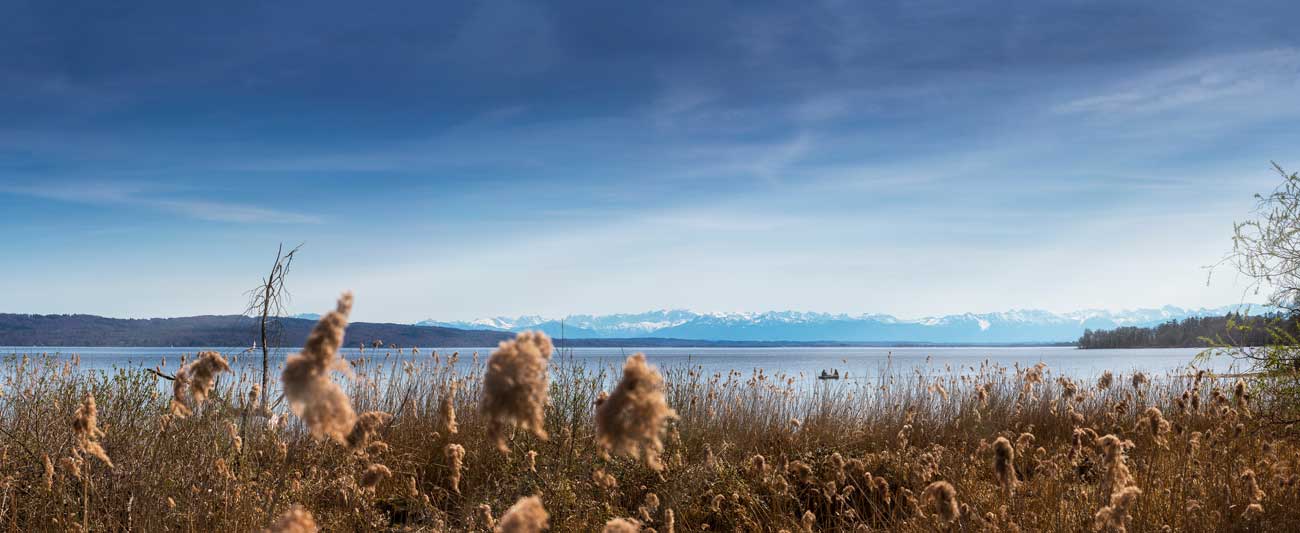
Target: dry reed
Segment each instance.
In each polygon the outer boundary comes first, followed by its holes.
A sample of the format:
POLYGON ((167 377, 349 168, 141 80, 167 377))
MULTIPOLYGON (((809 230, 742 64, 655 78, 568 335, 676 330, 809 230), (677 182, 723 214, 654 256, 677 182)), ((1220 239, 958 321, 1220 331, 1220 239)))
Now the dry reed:
POLYGON ((543 332, 525 332, 517 335, 516 339, 502 342, 489 358, 483 382, 483 393, 481 410, 487 419, 488 436, 503 453, 509 450, 505 440, 505 431, 517 425, 543 440, 547 440, 547 433, 544 427, 544 413, 549 385, 547 367, 553 348, 551 341, 543 332))
POLYGON ((344 293, 338 301, 337 308, 322 317, 309 336, 301 353, 292 355, 286 360, 282 376, 285 396, 292 411, 305 422, 313 435, 319 437, 329 437, 341 443, 346 443, 346 436, 352 429, 356 416, 349 399, 340 386, 330 379, 330 371, 350 372, 347 363, 336 354, 342 343, 353 301, 351 293, 344 293))
POLYGON ((668 406, 664 394, 664 381, 658 370, 647 364, 643 354, 638 353, 629 357, 624 365, 622 378, 612 394, 597 408, 595 420, 597 439, 603 451, 641 458, 648 467, 654 470, 663 470, 663 465, 660 456, 663 450, 661 435, 668 420, 676 417, 675 411, 668 406))
POLYGON ((549 527, 548 525, 549 515, 543 506, 539 496, 528 496, 520 499, 503 514, 496 527, 496 533, 537 533, 549 527))

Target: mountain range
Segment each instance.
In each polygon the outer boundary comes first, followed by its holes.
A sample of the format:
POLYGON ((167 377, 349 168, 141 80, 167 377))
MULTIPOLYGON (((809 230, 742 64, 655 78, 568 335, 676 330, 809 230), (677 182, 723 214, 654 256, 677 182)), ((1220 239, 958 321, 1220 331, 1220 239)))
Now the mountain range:
POLYGON ((640 313, 600 315, 571 315, 560 319, 538 316, 498 317, 464 321, 423 320, 415 325, 504 332, 541 330, 555 337, 598 339, 627 338, 661 338, 726 341, 797 341, 969 343, 1073 342, 1087 329, 1110 329, 1127 326, 1145 327, 1193 316, 1220 316, 1236 311, 1258 314, 1275 311, 1267 307, 1233 305, 1211 308, 1187 309, 1175 306, 1117 311, 1091 309, 1062 313, 1039 310, 1015 310, 991 313, 968 313, 908 319, 885 314, 838 314, 792 311, 778 311, 754 313, 698 313, 686 310, 659 310, 640 313))

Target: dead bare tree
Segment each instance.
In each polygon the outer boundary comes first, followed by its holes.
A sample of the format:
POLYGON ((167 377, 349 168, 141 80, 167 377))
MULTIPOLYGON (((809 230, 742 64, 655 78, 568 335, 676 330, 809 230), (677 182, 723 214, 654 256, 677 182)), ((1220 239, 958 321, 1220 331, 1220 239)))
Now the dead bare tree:
POLYGON ((269 394, 268 384, 269 370, 269 354, 270 346, 280 347, 283 326, 280 320, 291 297, 285 286, 285 281, 296 253, 301 248, 302 243, 285 253, 282 243, 277 250, 277 255, 269 274, 259 285, 248 291, 249 302, 244 314, 260 318, 260 343, 262 351, 262 364, 260 410, 266 412, 269 394))

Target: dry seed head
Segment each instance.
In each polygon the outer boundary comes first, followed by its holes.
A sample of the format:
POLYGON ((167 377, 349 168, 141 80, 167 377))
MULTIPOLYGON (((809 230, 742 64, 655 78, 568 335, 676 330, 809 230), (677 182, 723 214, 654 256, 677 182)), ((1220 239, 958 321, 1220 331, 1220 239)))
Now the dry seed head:
POLYGON ((609 474, 603 469, 598 469, 593 472, 593 480, 596 485, 607 492, 612 494, 618 485, 616 478, 609 474))
POLYGON ((1001 487, 1008 493, 1014 490, 1018 482, 1014 468, 1015 450, 1009 440, 1004 437, 998 437, 993 444, 994 458, 994 471, 1001 487))
POLYGON ((391 470, 384 465, 380 464, 372 464, 363 472, 359 484, 361 488, 373 490, 376 486, 384 480, 392 476, 391 470))
POLYGON ((443 395, 440 402, 439 409, 440 424, 444 432, 449 435, 453 435, 458 433, 458 426, 453 402, 457 387, 454 382, 448 386, 447 390, 443 395))
POLYGON ((1152 438, 1159 444, 1164 444, 1165 442, 1162 435, 1169 432, 1171 428, 1171 424, 1164 418, 1162 413, 1159 408, 1153 406, 1144 411, 1147 429, 1152 438))
POLYGON ((477 509, 484 526, 488 529, 493 530, 495 529, 495 519, 493 518, 490 505, 484 504, 480 504, 477 509))
POLYGON ((1101 447, 1103 452, 1103 460, 1106 470, 1102 488, 1104 494, 1117 494, 1125 487, 1135 485, 1129 469, 1126 463, 1125 450, 1134 446, 1132 441, 1122 440, 1113 435, 1109 434, 1095 440, 1097 445, 1101 447))
POLYGON ((503 514, 496 527, 496 533, 537 533, 548 527, 549 514, 544 508, 539 497, 535 496, 529 496, 519 500, 503 514))
POLYGON ((536 467, 536 458, 539 454, 533 450, 529 450, 526 455, 526 464, 529 471, 535 473, 537 472, 536 467))
POLYGON ((641 527, 639 522, 633 519, 627 518, 617 518, 607 521, 601 533, 636 533, 640 532, 641 527))
POLYGON ((97 426, 97 408, 94 396, 88 393, 74 414, 72 426, 78 438, 77 449, 81 452, 97 458, 110 468, 114 465, 98 441, 105 433, 97 426))
POLYGON ((1135 502, 1137 497, 1143 492, 1135 486, 1126 486, 1111 494, 1109 504, 1094 515, 1094 531, 1105 531, 1111 533, 1126 533, 1130 521, 1129 512, 1135 502))
POLYGON ((960 515, 959 505, 956 496, 955 488, 948 481, 937 481, 928 485, 922 493, 921 500, 928 510, 939 517, 943 522, 951 522, 957 519, 960 515))
POLYGON ((488 436, 502 452, 508 451, 505 439, 505 430, 517 425, 545 441, 548 436, 544 428, 544 410, 548 400, 549 377, 547 367, 553 348, 551 340, 542 332, 525 332, 519 334, 514 340, 501 342, 488 360, 483 383, 483 395, 481 410, 488 420, 488 436))
POLYGON ((233 421, 226 421, 226 427, 229 438, 230 437, 233 447, 238 454, 242 449, 242 440, 239 429, 234 423, 233 421))
POLYGON ((661 435, 668 420, 676 417, 675 411, 669 407, 665 399, 663 378, 656 368, 647 365, 643 354, 637 353, 628 358, 624 366, 622 378, 609 399, 597 408, 595 417, 597 440, 603 451, 642 459, 649 468, 658 471, 664 469, 660 457, 663 450, 661 435))
POLYGON ((460 493, 460 483, 462 476, 463 460, 465 453, 464 448, 458 444, 448 444, 445 448, 444 452, 449 464, 449 479, 452 490, 458 494, 460 493))
POLYGON ((1252 503, 1259 503, 1265 497, 1265 493, 1259 486, 1255 472, 1250 469, 1246 469, 1240 476, 1241 480, 1245 483, 1247 492, 1249 494, 1252 503))
POLYGON ((1104 390, 1110 388, 1113 382, 1114 377, 1111 371, 1105 371, 1098 380, 1097 387, 1100 390, 1104 390))
POLYGON ((268 533, 317 533, 318 527, 311 513, 297 506, 295 506, 280 516, 266 531, 268 533))
POLYGON ((349 449, 356 450, 367 449, 371 441, 377 434, 381 426, 393 419, 392 415, 381 411, 369 411, 358 416, 355 422, 345 438, 345 443, 349 449))
POLYGON ((334 370, 350 373, 347 363, 336 354, 342 342, 353 300, 351 293, 344 293, 338 301, 336 310, 330 312, 321 318, 309 336, 301 353, 292 355, 286 360, 282 376, 285 397, 289 402, 291 410, 305 422, 314 437, 329 437, 341 443, 345 443, 345 436, 352 430, 356 417, 348 398, 339 385, 330 379, 330 372, 334 370))
POLYGON ((816 522, 816 515, 810 510, 806 510, 801 519, 801 529, 806 533, 813 533, 816 522))
POLYGON ((74 448, 74 455, 61 458, 60 461, 60 467, 67 471, 71 475, 78 480, 82 479, 81 465, 84 461, 76 453, 74 448))
POLYGON ((205 351, 199 353, 196 359, 177 372, 177 381, 184 380, 188 385, 189 394, 195 405, 202 404, 211 393, 217 374, 224 372, 230 372, 231 368, 228 363, 217 351, 205 351))
POLYGON ((1148 378, 1145 373, 1137 372, 1133 374, 1131 379, 1133 388, 1137 389, 1142 385, 1149 382, 1148 378))
POLYGON ((54 466, 47 453, 43 455, 44 477, 44 484, 47 491, 52 490, 54 478, 54 466))

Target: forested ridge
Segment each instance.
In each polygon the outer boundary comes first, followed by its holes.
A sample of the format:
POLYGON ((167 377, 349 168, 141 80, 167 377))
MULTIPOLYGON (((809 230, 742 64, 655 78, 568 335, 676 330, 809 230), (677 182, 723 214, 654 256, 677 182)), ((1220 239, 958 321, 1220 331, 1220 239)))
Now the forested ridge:
POLYGON ((1211 339, 1237 346, 1262 346, 1274 340, 1269 333, 1271 327, 1297 337, 1297 316, 1277 313, 1251 316, 1233 312, 1223 316, 1193 317, 1165 322, 1152 327, 1122 327, 1109 330, 1095 330, 1087 329, 1077 342, 1080 349, 1192 347, 1208 347, 1211 339))

